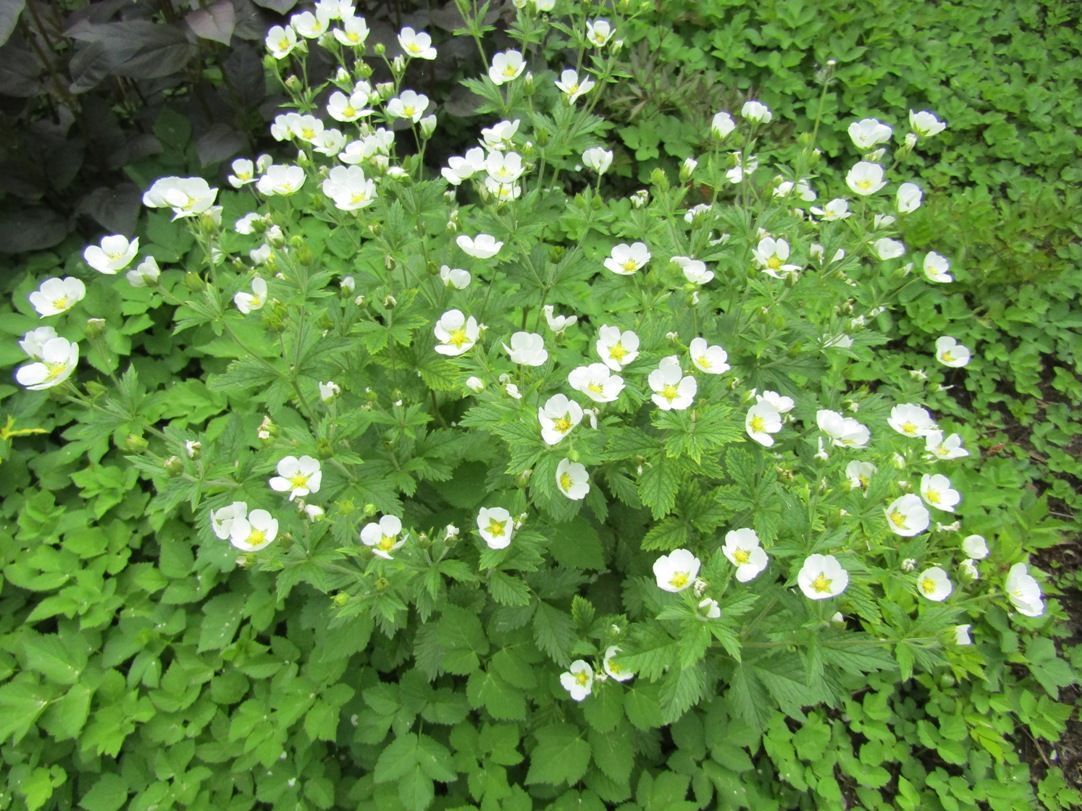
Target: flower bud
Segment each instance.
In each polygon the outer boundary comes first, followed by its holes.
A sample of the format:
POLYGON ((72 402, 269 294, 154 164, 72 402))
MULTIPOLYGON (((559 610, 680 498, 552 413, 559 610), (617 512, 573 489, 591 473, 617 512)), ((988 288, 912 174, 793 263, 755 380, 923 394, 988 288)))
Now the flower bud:
POLYGON ((149 445, 148 441, 144 437, 134 434, 128 434, 123 443, 123 448, 128 451, 138 453, 145 451, 149 445))
POLYGON ((188 290, 195 292, 202 290, 205 284, 202 278, 196 272, 188 271, 184 277, 184 283, 188 290))
POLYGON ((105 319, 99 318, 91 318, 88 319, 85 331, 87 337, 95 337, 101 335, 104 331, 106 324, 105 319))
POLYGON ((335 606, 340 607, 344 607, 349 601, 349 597, 346 593, 339 592, 332 597, 332 601, 335 606))
POLYGON ((173 455, 164 462, 164 467, 167 474, 174 477, 181 475, 184 471, 184 463, 178 456, 173 455))

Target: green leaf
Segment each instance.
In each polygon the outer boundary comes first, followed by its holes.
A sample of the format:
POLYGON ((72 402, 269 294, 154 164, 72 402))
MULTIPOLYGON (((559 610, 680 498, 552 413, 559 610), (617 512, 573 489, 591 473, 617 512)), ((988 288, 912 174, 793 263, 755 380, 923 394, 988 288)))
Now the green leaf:
POLYGON ((581 738, 579 729, 571 724, 554 724, 541 728, 536 732, 537 744, 530 753, 530 765, 526 780, 527 784, 543 783, 557 785, 565 782, 574 786, 586 773, 589 765, 591 753, 590 745, 581 738))
POLYGON ((550 551, 558 564, 572 568, 587 570, 601 570, 606 567, 600 539, 597 531, 590 522, 580 516, 552 528, 550 551))
POLYGON ((74 684, 67 693, 52 706, 49 711, 50 722, 50 733, 61 740, 68 740, 75 739, 82 730, 86 723, 88 718, 92 694, 92 690, 84 684, 74 684))
POLYGON ((210 599, 203 606, 204 619, 201 625, 197 651, 201 653, 210 650, 219 650, 226 647, 232 642, 241 622, 247 595, 240 592, 222 594, 210 599))
POLYGON ((592 728, 588 734, 593 761, 604 775, 620 785, 628 785, 634 766, 634 752, 630 734, 607 734, 592 728))
POLYGON ((643 504, 649 508, 655 520, 660 520, 668 514, 674 506, 679 483, 679 479, 674 463, 659 457, 652 466, 646 468, 639 479, 637 489, 643 504))
POLYGON ((87 651, 79 644, 65 643, 56 635, 34 635, 24 636, 22 645, 29 669, 40 673, 56 684, 67 685, 75 684, 86 665, 88 657, 87 651))
POLYGON ((533 599, 528 585, 523 581, 497 569, 493 569, 488 581, 489 591, 494 601, 503 605, 528 605, 533 599))
POLYGON ((127 783, 121 776, 111 773, 106 773, 101 776, 90 789, 82 797, 79 802, 79 806, 87 811, 118 811, 127 801, 129 792, 127 783))
POLYGON ((705 678, 701 665, 680 669, 673 667, 662 682, 661 687, 660 706, 663 723, 672 723, 679 719, 688 709, 697 703, 702 696, 705 688, 705 678))
POLYGON ((467 684, 467 694, 471 705, 476 709, 484 707, 492 717, 498 720, 526 720, 526 702, 522 692, 508 684, 495 673, 478 670, 471 675, 467 684))
POLYGON ((641 543, 641 548, 646 551, 662 551, 666 552, 681 548, 688 548, 688 529, 683 520, 673 517, 669 517, 657 524, 646 534, 641 543))
POLYGON ((49 693, 45 687, 25 681, 11 681, 0 686, 0 741, 12 738, 16 743, 26 735, 40 715, 49 704, 49 693))
POLYGON ((533 618, 534 637, 537 644, 555 663, 566 667, 571 661, 570 653, 577 639, 576 625, 568 614, 544 602, 539 602, 533 618))
POLYGON ((595 684, 593 696, 582 704, 584 716, 589 725, 596 731, 602 733, 608 733, 615 729, 624 718, 623 699, 624 689, 615 682, 601 686, 595 684))

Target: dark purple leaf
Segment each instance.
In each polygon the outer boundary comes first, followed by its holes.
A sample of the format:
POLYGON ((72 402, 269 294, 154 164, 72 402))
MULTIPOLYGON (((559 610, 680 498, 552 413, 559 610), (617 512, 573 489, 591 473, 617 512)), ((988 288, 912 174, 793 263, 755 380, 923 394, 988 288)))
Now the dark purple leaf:
POLYGON ((16 36, 0 47, 0 86, 2 95, 15 98, 30 98, 35 96, 43 89, 39 77, 42 71, 38 61, 21 37, 16 36))
POLYGON ((243 134, 225 124, 215 124, 196 141, 196 152, 203 166, 218 163, 232 157, 245 148, 247 141, 243 134))
POLYGON ((77 207, 77 213, 89 215, 108 232, 126 234, 134 233, 141 207, 141 190, 133 184, 128 183, 111 188, 99 187, 81 199, 77 207))
POLYGON ((6 43, 13 31, 18 21, 20 15, 25 6, 26 0, 0 0, 0 44, 6 43))
POLYGON ((235 105, 245 110, 254 109, 266 98, 266 79, 262 62, 262 49, 247 43, 237 43, 231 48, 231 52, 223 65, 224 78, 229 97, 235 105))
POLYGON ((61 242, 68 233, 67 223, 57 212, 43 208, 25 208, 17 211, 0 214, 0 253, 20 253, 47 249, 61 242))
POLYGON ((201 38, 211 40, 229 46, 236 22, 234 9, 230 0, 218 0, 207 7, 193 10, 186 17, 186 22, 194 33, 201 38))
POLYGON ((297 5, 297 0, 252 0, 256 5, 283 15, 292 10, 297 5))

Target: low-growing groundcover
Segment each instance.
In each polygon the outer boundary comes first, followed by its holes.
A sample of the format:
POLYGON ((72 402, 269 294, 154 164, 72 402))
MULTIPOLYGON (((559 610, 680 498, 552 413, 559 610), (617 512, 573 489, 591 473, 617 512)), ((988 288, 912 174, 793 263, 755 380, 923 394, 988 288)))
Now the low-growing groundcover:
MULTIPOLYGON (((898 234, 927 193, 907 162, 944 124, 927 110, 890 122, 853 118, 845 179, 819 178, 815 152, 778 137, 772 109, 754 99, 713 115, 693 160, 652 173, 649 187, 626 198, 607 194, 611 124, 593 112, 621 75, 620 9, 525 2, 501 45, 485 37, 484 14, 462 9, 486 70, 467 81, 484 123, 437 175, 423 160, 445 111, 410 85, 417 62, 441 58, 427 31, 404 26, 391 49, 365 48, 367 26, 337 2, 269 31, 266 47, 294 100, 271 130, 289 149, 233 164, 228 189, 195 177, 144 177, 147 226, 137 235, 110 235, 70 256, 39 256, 14 291, 8 354, 19 387, 6 389, 7 440, 41 452, 5 454, 4 559, 1 727, 10 805, 80 807, 630 808, 972 808, 1067 807, 1078 800, 1056 768, 1035 775, 1015 751, 1021 735, 1054 742, 1075 710, 1056 699, 1075 679, 1053 642, 1063 608, 1027 555, 1058 540, 1038 498, 1006 498, 978 451, 978 428, 927 407, 944 394, 926 372, 873 383, 862 370, 885 362, 898 305, 936 294, 966 268, 937 250, 914 251, 898 234), (305 84, 305 51, 324 47, 342 63, 327 87, 305 84), (370 72, 386 56, 389 82, 370 72)), ((924 363, 963 371, 974 352, 943 331, 924 363)))

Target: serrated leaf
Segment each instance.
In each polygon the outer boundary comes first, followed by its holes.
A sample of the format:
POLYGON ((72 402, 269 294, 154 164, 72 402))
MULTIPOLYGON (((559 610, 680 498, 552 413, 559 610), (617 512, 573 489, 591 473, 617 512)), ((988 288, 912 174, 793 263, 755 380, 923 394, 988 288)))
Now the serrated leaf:
POLYGON ((609 734, 593 729, 588 734, 593 761, 602 772, 617 784, 626 785, 630 779, 634 766, 634 750, 631 743, 631 735, 609 734))
POLYGON ((539 602, 533 618, 534 637, 537 644, 553 661, 562 666, 567 666, 571 660, 570 653, 577 639, 577 632, 574 622, 568 614, 544 602, 539 602))
POLYGON ((87 662, 88 655, 84 647, 77 644, 65 644, 57 635, 26 635, 21 642, 28 668, 45 676, 52 682, 62 685, 73 685, 78 679, 87 662))
POLYGON ((668 552, 680 548, 688 548, 688 527, 681 518, 669 517, 657 524, 646 534, 641 543, 641 548, 645 551, 661 551, 668 552))
POLYGON ((203 606, 204 619, 201 624, 197 651, 201 653, 208 650, 220 650, 231 643, 241 623, 247 595, 240 593, 225 593, 210 599, 203 606))
POLYGON ((517 606, 528 605, 532 599, 531 591, 525 582, 497 569, 493 569, 488 581, 489 592, 494 601, 502 605, 513 605, 517 606))
POLYGON ((671 463, 660 458, 656 463, 645 469, 638 481, 637 491, 643 504, 649 508, 655 520, 661 520, 671 511, 675 503, 676 495, 679 485, 679 480, 674 467, 671 463))
POLYGON ((479 670, 472 673, 467 684, 467 693, 471 705, 476 709, 485 708, 492 717, 498 720, 526 720, 526 703, 523 694, 517 689, 508 684, 494 673, 479 670))
POLYGON ((114 773, 104 773, 80 799, 79 806, 87 811, 117 811, 127 802, 129 790, 127 782, 119 775, 114 773))
POLYGON ((25 681, 12 681, 0 686, 0 742, 12 738, 16 743, 25 736, 48 705, 50 693, 46 687, 25 681))
POLYGON ((701 666, 682 668, 673 667, 661 683, 660 706, 663 723, 673 723, 701 699, 705 686, 705 677, 701 666))
POLYGON ((550 549, 554 559, 561 565, 577 569, 592 570, 600 570, 605 568, 604 556, 600 539, 597 531, 589 521, 582 517, 576 517, 570 521, 554 526, 552 530, 550 549))
POLYGON ((563 783, 574 785, 585 775, 589 765, 591 753, 590 745, 580 737, 580 729, 570 724, 555 724, 539 729, 536 733, 538 743, 530 753, 530 766, 526 779, 527 784, 542 783, 556 785, 563 783))

